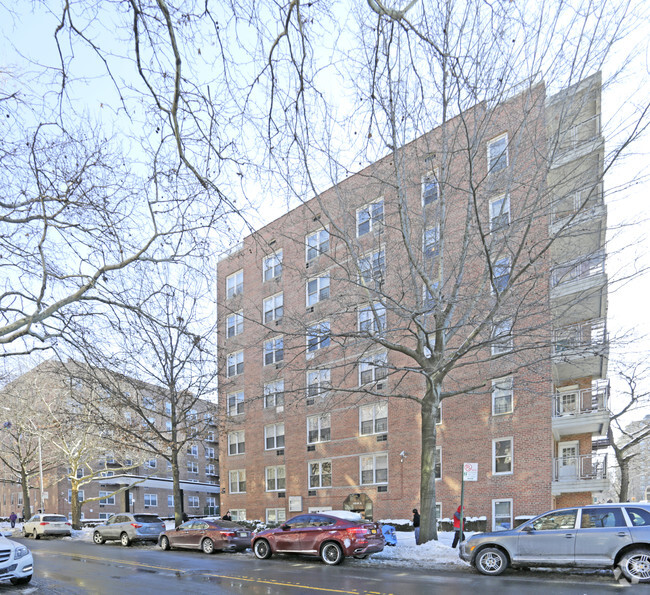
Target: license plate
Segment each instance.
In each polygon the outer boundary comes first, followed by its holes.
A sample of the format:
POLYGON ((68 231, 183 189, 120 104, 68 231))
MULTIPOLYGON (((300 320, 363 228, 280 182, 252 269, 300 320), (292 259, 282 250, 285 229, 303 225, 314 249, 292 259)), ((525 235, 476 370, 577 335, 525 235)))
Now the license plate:
POLYGON ((377 532, 377 530, 375 529, 371 529, 371 533, 374 534, 378 533, 377 532))
POLYGON ((245 532, 239 532, 239 537, 248 537, 248 534, 245 532))

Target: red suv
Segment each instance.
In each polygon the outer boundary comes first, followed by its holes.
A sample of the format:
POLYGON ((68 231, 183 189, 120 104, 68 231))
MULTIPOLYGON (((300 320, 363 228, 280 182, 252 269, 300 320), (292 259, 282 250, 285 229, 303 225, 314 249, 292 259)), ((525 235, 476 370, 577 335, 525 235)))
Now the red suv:
POLYGON ((253 538, 252 547, 256 556, 261 559, 269 558, 273 553, 291 553, 318 556, 328 565, 340 564, 346 556, 364 558, 369 554, 382 551, 385 544, 383 533, 376 523, 352 520, 328 514, 317 513, 300 515, 289 520, 278 528, 265 530, 259 533, 253 538))

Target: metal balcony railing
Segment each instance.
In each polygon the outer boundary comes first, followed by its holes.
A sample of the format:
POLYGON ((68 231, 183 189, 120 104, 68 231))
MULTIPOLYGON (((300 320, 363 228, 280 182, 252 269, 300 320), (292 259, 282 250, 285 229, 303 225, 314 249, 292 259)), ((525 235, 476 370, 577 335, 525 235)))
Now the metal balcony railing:
POLYGON ((606 479, 607 475, 607 453, 590 453, 584 455, 566 456, 553 459, 553 481, 601 480, 606 479))
POLYGON ((564 354, 568 355, 573 352, 582 355, 599 355, 606 343, 606 322, 604 318, 602 319, 595 319, 581 323, 567 326, 554 330, 553 337, 553 355, 559 355, 564 354))
POLYGON ((559 133, 557 152, 559 156, 576 149, 582 145, 594 140, 601 135, 601 125, 600 114, 597 114, 588 119, 559 133))
POLYGON ((551 217, 552 223, 557 223, 572 216, 576 216, 577 220, 581 220, 595 216, 595 209, 603 205, 602 196, 600 191, 591 187, 589 187, 571 192, 561 197, 554 199, 551 206, 551 217))
POLYGON ((572 391, 559 392, 553 395, 553 417, 558 417, 575 416, 600 411, 607 411, 609 398, 609 384, 606 385, 572 391))
POLYGON ((605 253, 599 252, 586 257, 578 261, 574 261, 556 266, 551 273, 551 287, 553 288, 563 284, 604 274, 605 270, 605 253))

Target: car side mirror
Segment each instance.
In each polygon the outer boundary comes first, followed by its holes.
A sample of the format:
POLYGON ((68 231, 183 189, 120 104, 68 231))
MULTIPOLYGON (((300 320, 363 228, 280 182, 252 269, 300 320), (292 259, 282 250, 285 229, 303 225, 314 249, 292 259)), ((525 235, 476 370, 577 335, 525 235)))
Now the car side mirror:
POLYGON ((287 524, 283 524, 279 527, 284 531, 290 530, 291 527, 287 524))
POLYGON ((180 527, 175 527, 175 531, 179 531, 180 529, 180 527))
POLYGON ((533 527, 530 525, 525 525, 522 529, 523 532, 529 533, 533 532, 533 527))

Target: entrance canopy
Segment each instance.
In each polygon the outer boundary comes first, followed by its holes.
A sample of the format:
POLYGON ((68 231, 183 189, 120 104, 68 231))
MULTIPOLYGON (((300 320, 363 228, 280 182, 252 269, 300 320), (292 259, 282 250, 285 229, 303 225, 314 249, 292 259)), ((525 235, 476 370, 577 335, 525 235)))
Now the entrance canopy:
MULTIPOLYGON (((170 478, 162 478, 150 476, 129 475, 124 474, 97 478, 92 481, 100 484, 110 486, 118 486, 139 487, 163 489, 173 491, 173 480, 170 478)), ((185 480, 180 480, 180 489, 184 491, 214 494, 220 494, 220 485, 200 482, 193 482, 185 480)))

